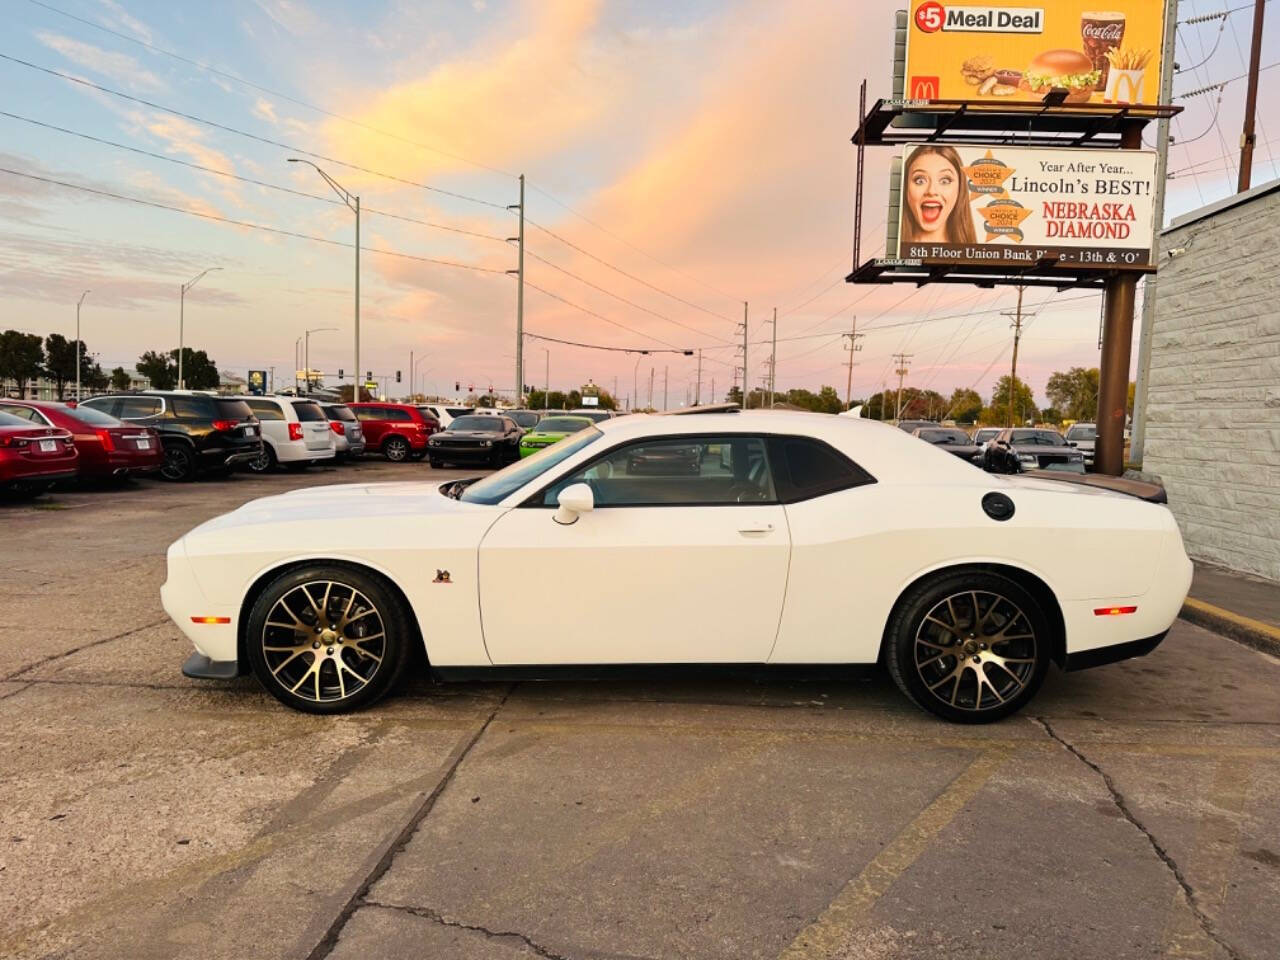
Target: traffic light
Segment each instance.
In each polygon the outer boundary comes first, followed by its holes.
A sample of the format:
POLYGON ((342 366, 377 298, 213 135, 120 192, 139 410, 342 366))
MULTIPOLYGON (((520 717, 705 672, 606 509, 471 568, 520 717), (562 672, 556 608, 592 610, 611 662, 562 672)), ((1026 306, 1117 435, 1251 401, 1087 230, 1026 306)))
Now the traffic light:
POLYGON ((366 381, 371 381, 373 380, 373 376, 371 371, 367 371, 366 374, 366 381))
POLYGON ((344 372, 343 368, 339 368, 337 374, 337 379, 341 381, 344 379, 344 372))
POLYGON ((460 383, 459 381, 455 381, 455 392, 459 392, 460 390, 460 383))
POLYGON ((397 369, 395 376, 395 381, 400 384, 401 381, 401 371, 397 369))

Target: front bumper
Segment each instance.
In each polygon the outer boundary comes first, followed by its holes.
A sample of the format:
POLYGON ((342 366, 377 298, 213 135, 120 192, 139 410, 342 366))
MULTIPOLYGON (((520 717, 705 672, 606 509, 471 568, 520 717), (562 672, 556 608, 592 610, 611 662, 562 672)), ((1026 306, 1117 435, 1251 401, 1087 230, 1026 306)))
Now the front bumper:
POLYGON ((435 459, 448 461, 479 460, 492 459, 501 448, 495 446, 485 447, 459 447, 440 445, 429 445, 428 450, 429 456, 435 459))

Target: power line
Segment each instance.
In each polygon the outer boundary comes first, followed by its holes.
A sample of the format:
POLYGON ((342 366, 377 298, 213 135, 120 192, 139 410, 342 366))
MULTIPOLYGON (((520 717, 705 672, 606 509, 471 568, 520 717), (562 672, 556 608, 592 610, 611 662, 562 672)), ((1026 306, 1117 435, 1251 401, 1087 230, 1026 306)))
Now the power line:
POLYGON ((574 250, 628 278, 685 305, 722 320, 732 323, 737 323, 735 319, 707 309, 630 273, 601 258, 527 217, 526 223, 574 250))
POLYGON ((567 340, 532 333, 525 331, 524 336, 533 339, 588 349, 620 353, 650 355, 654 354, 671 353, 686 355, 693 351, 682 348, 654 348, 622 347, 593 344, 567 340))
POLYGON ((668 347, 676 349, 683 349, 673 344, 635 329, 573 302, 561 296, 531 283, 526 278, 524 286, 539 292, 568 306, 583 313, 642 337, 651 339, 668 347))
MULTIPOLYGON (((100 144, 213 175, 296 196, 335 205, 343 205, 343 201, 335 198, 311 193, 213 168, 193 162, 117 142, 28 117, 0 110, 0 116, 5 117, 100 144)), ((362 206, 362 212, 469 236, 501 242, 505 242, 504 238, 362 206)))
MULTIPOLYGON (((103 190, 24 172, 0 167, 0 172, 103 197, 183 214, 211 221, 350 249, 354 248, 353 244, 247 221, 239 220, 103 190)), ((361 246, 363 251, 382 255, 491 274, 506 274, 505 270, 422 256, 378 248, 361 246)))
POLYGON ((0 52, 0 59, 16 64, 153 109, 257 142, 330 163, 352 170, 443 195, 505 211, 506 205, 425 184, 335 158, 210 120, 169 107, 69 74, 0 52))
POLYGON ((113 36, 214 75, 243 85, 329 117, 394 140, 482 169, 514 179, 516 175, 469 158, 440 149, 367 124, 249 80, 236 74, 158 46, 140 38, 128 35, 38 0, 27 0, 34 5, 113 36))
MULTIPOLYGON (((1175 95, 1174 99, 1188 99, 1218 89, 1236 81, 1247 78, 1249 74, 1245 73, 1220 82, 1175 95)), ((1259 67, 1259 73, 1280 66, 1280 61, 1259 67)))

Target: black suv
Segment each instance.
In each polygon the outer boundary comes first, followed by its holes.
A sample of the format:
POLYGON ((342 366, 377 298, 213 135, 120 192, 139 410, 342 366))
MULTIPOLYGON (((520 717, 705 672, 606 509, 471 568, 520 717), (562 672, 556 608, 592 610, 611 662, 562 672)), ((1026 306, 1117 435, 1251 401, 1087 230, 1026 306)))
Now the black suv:
POLYGON ((203 472, 228 473, 236 465, 257 458, 261 452, 262 443, 260 426, 247 404, 242 400, 188 392, 166 391, 99 396, 85 400, 81 405, 99 410, 126 422, 136 422, 157 430, 161 436, 165 457, 160 473, 165 480, 188 481, 203 472))
POLYGON ((1005 428, 983 448, 983 467, 987 472, 1013 474, 1037 469, 1081 474, 1085 472, 1084 455, 1070 444, 1055 430, 1040 428, 1005 428))

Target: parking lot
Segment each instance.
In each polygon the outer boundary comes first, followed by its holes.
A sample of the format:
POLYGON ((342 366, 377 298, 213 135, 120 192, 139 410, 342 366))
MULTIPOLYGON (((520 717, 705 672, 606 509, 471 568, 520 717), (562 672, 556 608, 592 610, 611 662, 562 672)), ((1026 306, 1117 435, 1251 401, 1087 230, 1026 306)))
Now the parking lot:
MULTIPOLYGON (((1280 662, 1182 621, 1150 658, 1070 675, 1053 674, 1029 712, 991 727, 950 726, 913 709, 881 671, 658 671, 581 680, 434 686, 422 677, 364 713, 328 719, 287 711, 252 681, 190 682, 178 670, 190 647, 159 607, 166 545, 193 525, 250 499, 305 484, 446 478, 460 473, 376 461, 270 476, 57 493, 33 504, 0 506, 0 599, 7 614, 0 651, 0 957, 876 958, 1280 957, 1280 854, 1280 662)), ((536 615, 558 616, 540 597, 536 615)))

